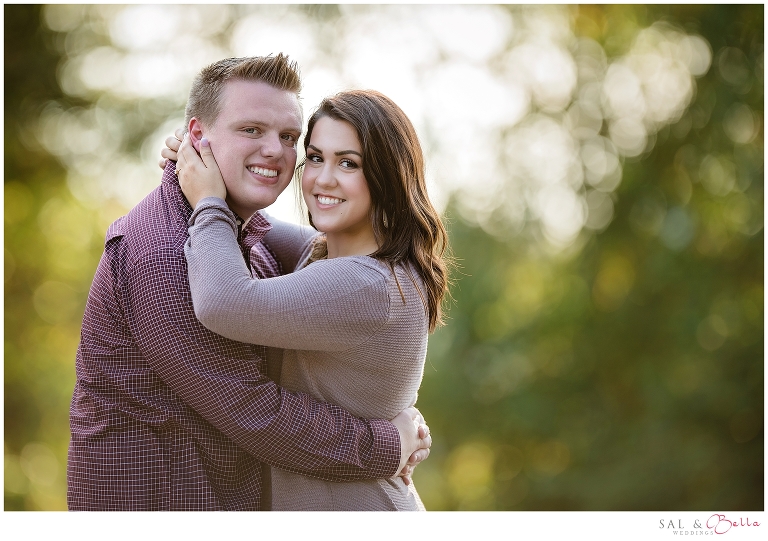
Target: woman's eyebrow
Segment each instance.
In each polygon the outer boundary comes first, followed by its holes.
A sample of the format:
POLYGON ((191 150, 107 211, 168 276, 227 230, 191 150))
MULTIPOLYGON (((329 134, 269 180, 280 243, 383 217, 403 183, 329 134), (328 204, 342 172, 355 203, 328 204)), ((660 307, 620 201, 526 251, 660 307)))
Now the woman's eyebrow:
POLYGON ((359 152, 352 150, 344 150, 342 151, 338 151, 334 153, 335 155, 339 156, 349 154, 354 154, 362 158, 362 156, 359 152))
MULTIPOLYGON (((343 151, 338 151, 334 153, 337 157, 338 156, 349 154, 354 154, 362 158, 362 154, 354 150, 341 150, 343 151)), ((322 154, 321 150, 315 146, 311 144, 310 144, 306 147, 312 149, 317 152, 322 154)))

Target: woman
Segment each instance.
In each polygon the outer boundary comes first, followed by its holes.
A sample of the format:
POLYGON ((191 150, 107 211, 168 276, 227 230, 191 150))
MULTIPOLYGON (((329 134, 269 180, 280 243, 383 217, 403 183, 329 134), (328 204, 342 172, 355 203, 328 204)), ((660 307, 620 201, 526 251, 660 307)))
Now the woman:
MULTIPOLYGON (((427 195, 422 151, 413 126, 399 107, 386 97, 375 91, 346 91, 324 100, 308 122, 301 185, 312 225, 321 232, 307 248, 296 273, 276 278, 252 279, 236 241, 237 220, 224 201, 226 189, 209 147, 202 147, 202 161, 186 139, 179 152, 180 185, 194 210, 185 249, 195 313, 206 327, 228 338, 285 349, 280 384, 289 390, 302 391, 365 418, 390 418, 415 402, 422 375, 429 332, 442 322, 440 304, 447 290, 447 272, 443 256, 447 240, 445 230, 427 195)), ((272 510, 424 510, 415 488, 399 478, 334 484, 273 467, 272 472, 272 510)))

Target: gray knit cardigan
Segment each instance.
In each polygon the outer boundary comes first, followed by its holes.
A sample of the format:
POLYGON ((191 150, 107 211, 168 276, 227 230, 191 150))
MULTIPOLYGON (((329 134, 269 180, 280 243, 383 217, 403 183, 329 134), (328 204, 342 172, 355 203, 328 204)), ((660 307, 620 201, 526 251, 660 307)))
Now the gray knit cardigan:
MULTIPOLYGON (((206 198, 199 203, 190 220, 189 238, 185 247, 191 293, 196 315, 207 328, 230 339, 284 349, 280 384, 288 390, 304 392, 320 400, 340 406, 359 418, 391 419, 404 409, 415 404, 427 350, 428 322, 424 304, 417 287, 424 289, 417 273, 396 265, 394 272, 387 264, 367 256, 342 257, 317 261, 301 269, 308 257, 311 244, 305 241, 296 272, 275 278, 254 279, 247 268, 236 240, 237 228, 234 215, 220 198, 206 198)), ((400 478, 340 483, 328 482, 272 467, 272 510, 424 510, 413 484, 406 486, 400 478)), ((281 235, 273 235, 269 244, 278 251, 287 249, 280 244, 281 235)), ((289 235, 282 236, 287 244, 298 245, 289 235)))

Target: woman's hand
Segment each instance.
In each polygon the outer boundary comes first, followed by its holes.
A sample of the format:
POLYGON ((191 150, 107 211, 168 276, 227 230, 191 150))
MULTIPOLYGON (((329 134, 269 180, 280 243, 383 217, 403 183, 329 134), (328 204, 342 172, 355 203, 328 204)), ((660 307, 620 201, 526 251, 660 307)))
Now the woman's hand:
POLYGON ((177 154, 184 136, 184 129, 180 128, 175 131, 174 136, 168 137, 165 141, 166 148, 162 148, 161 153, 162 158, 159 162, 160 169, 165 169, 168 160, 173 161, 177 161, 177 154))
POLYGON ((200 157, 191 143, 188 135, 184 135, 183 141, 178 151, 176 171, 183 193, 194 209, 199 201, 207 197, 218 197, 225 200, 227 193, 226 188, 220 171, 214 157, 207 139, 203 137, 200 143, 200 157))
POLYGON ((430 431, 419 411, 414 407, 409 407, 401 412, 391 421, 399 431, 401 445, 401 457, 399 473, 395 476, 402 477, 406 485, 411 484, 411 476, 415 467, 429 456, 432 440, 430 431))

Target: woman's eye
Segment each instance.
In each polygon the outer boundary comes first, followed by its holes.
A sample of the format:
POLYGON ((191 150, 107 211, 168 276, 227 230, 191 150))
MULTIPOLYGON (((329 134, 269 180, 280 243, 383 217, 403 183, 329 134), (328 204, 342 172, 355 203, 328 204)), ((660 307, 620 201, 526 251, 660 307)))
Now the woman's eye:
POLYGON ((307 160, 308 162, 317 163, 321 163, 322 159, 318 154, 311 154, 307 156, 307 160))
POLYGON ((357 166, 357 164, 353 161, 349 159, 345 159, 341 160, 340 165, 345 168, 350 168, 350 169, 358 167, 357 166))

